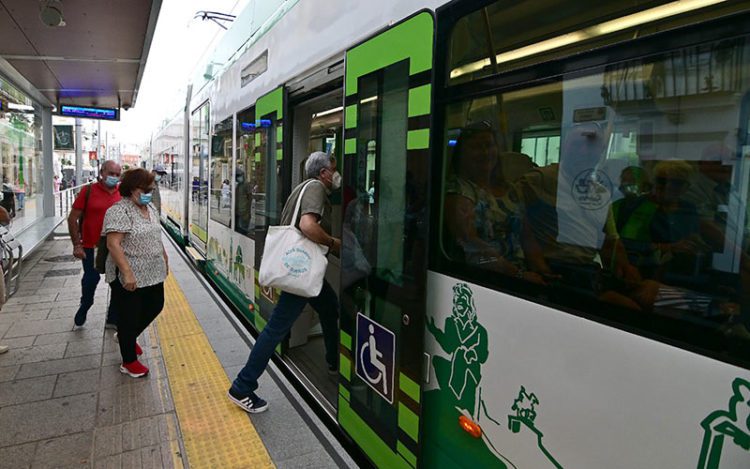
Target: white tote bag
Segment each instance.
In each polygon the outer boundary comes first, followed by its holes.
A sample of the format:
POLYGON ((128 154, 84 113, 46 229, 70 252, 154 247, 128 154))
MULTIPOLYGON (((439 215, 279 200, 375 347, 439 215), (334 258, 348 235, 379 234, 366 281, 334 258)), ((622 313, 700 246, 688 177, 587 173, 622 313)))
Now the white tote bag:
POLYGON ((266 287, 274 287, 286 292, 308 298, 317 296, 321 292, 328 261, 326 255, 328 248, 309 239, 295 226, 302 198, 307 187, 317 180, 312 180, 303 187, 297 199, 290 225, 273 226, 269 227, 265 242, 259 275, 259 285, 266 287))

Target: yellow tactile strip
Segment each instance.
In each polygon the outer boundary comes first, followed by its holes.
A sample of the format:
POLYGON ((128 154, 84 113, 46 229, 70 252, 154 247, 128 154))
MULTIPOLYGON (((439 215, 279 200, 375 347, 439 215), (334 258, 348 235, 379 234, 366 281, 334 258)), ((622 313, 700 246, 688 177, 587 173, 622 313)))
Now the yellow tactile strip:
POLYGON ((160 344, 165 363, 176 410, 189 462, 190 468, 270 468, 274 467, 269 455, 258 434, 246 414, 231 403, 226 397, 230 382, 174 277, 170 274, 165 282, 165 306, 157 321, 160 344))

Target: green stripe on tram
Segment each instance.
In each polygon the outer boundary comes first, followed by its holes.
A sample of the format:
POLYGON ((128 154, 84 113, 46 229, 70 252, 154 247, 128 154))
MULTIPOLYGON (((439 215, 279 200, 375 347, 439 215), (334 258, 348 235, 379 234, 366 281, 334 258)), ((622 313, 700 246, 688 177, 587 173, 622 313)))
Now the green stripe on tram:
POLYGON ((277 137, 277 143, 281 143, 283 140, 283 126, 281 125, 280 124, 277 128, 277 134, 276 139, 277 137))
POLYGON ((350 394, 349 390, 344 387, 343 385, 339 384, 339 393, 342 397, 348 401, 350 401, 350 394))
POLYGON ((404 444, 397 440, 397 450, 400 455, 415 468, 417 465, 417 458, 404 444))
POLYGON ((409 74, 413 75, 431 69, 433 60, 433 49, 432 40, 434 28, 433 18, 430 13, 423 12, 349 51, 346 60, 346 96, 358 93, 358 78, 409 58, 409 74))
POLYGON ((283 159, 283 149, 277 149, 276 152, 276 157, 277 161, 279 161, 283 159))
POLYGON ((419 417, 401 402, 399 402, 398 409, 398 426, 410 437, 416 442, 418 442, 419 434, 419 417))
POLYGON ((408 117, 414 117, 430 114, 431 92, 431 84, 420 86, 409 90, 408 109, 408 117))
POLYGON ((407 150, 418 150, 425 149, 429 148, 430 129, 420 129, 418 130, 414 130, 408 131, 407 136, 407 150))
POLYGON ((261 134, 258 132, 256 132, 255 135, 255 146, 257 147, 261 145, 261 134))
POLYGON ((283 119, 283 87, 279 87, 274 90, 259 98, 256 103, 256 117, 259 119, 276 111, 276 119, 279 120, 283 119))
POLYGON ((350 359, 340 354, 340 373, 347 381, 351 382, 351 363, 350 359))
POLYGON ((419 385, 403 373, 401 372, 399 375, 399 388, 408 396, 417 403, 421 402, 420 401, 420 389, 419 385))
POLYGON ((342 329, 341 331, 340 329, 340 342, 347 350, 351 351, 352 345, 352 337, 342 329))
POLYGON ((358 115, 358 106, 355 104, 346 107, 345 116, 345 129, 351 129, 356 128, 358 115))
POLYGON ((391 447, 384 442, 350 406, 350 404, 339 395, 338 416, 338 420, 351 436, 359 445, 377 467, 384 467, 396 469, 411 469, 411 466, 399 455, 395 453, 391 447))
POLYGON ((357 145, 357 141, 356 138, 345 139, 344 149, 344 153, 348 155, 349 154, 356 154, 357 145))

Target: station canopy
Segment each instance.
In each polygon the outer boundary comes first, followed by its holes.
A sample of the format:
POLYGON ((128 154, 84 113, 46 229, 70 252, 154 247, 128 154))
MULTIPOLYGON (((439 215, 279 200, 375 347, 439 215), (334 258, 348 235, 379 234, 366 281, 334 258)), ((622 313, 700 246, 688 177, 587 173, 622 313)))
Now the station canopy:
POLYGON ((0 72, 29 94, 44 104, 58 106, 64 104, 118 108, 134 106, 142 77, 162 0, 0 0, 0 72), (41 18, 42 9, 50 6, 61 12, 64 25, 48 26, 41 18))

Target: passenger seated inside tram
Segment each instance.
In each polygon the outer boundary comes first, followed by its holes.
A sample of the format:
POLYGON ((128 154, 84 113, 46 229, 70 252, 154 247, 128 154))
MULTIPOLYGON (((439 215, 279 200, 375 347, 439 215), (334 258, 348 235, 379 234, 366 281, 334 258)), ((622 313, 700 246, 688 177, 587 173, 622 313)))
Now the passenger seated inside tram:
POLYGON ((651 189, 651 184, 644 169, 637 166, 628 166, 621 171, 619 189, 623 197, 612 204, 612 210, 616 228, 628 256, 629 262, 639 269, 641 275, 645 278, 653 278, 658 264, 658 257, 653 245, 651 233, 651 222, 657 207, 647 196, 651 189))
POLYGON ((693 171, 691 166, 683 161, 672 160, 658 162, 654 169, 654 185, 648 199, 658 206, 650 226, 652 238, 660 257, 660 265, 656 277, 672 284, 691 284, 700 283, 699 274, 704 271, 710 250, 708 244, 704 242, 700 234, 698 213, 695 205, 683 199, 688 189, 693 171))
POLYGON ((520 242, 520 223, 518 207, 508 196, 507 188, 492 186, 493 172, 498 170, 498 146, 494 131, 489 123, 481 122, 462 129, 456 143, 451 162, 452 173, 447 180, 445 200, 445 245, 451 258, 537 283, 544 283, 539 273, 526 271, 520 242))
POLYGON ((654 168, 654 182, 650 192, 636 197, 625 198, 613 204, 616 226, 631 262, 639 268, 642 276, 674 284, 693 284, 700 281, 699 275, 709 250, 707 245, 700 236, 698 215, 695 206, 683 199, 689 185, 692 169, 687 162, 676 160, 658 162, 654 168))
POLYGON ((560 163, 534 169, 520 178, 515 185, 516 198, 523 207, 523 251, 529 267, 546 278, 557 280, 562 295, 571 291, 636 310, 651 310, 659 287, 659 283, 643 280, 637 268, 630 263, 616 229, 610 202, 613 189, 606 174, 598 169, 604 158, 608 140, 603 129, 596 123, 577 124, 565 133, 561 150, 560 163))

